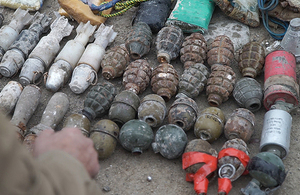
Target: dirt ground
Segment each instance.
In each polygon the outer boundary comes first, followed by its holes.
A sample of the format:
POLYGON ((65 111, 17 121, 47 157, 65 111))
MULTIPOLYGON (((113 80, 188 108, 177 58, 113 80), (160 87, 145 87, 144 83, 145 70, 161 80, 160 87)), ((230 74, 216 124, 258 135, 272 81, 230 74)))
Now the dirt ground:
MULTIPOLYGON (((154 194, 158 195, 181 194, 195 194, 192 183, 185 181, 185 172, 182 168, 181 158, 173 160, 169 160, 153 152, 152 148, 150 148, 140 155, 134 155, 124 149, 118 144, 113 155, 107 159, 99 161, 101 169, 96 179, 104 194, 111 195, 149 195, 154 194)), ((298 128, 300 125, 299 112, 292 113, 293 118, 290 147, 290 152, 283 161, 288 173, 283 185, 273 194, 299 194, 300 167, 298 163, 300 159, 300 143, 298 138, 300 135, 298 128)), ((115 40, 107 49, 123 43, 131 27, 131 21, 138 7, 134 7, 121 16, 110 18, 106 21, 105 25, 113 25, 113 28, 118 34, 115 40)), ((251 152, 250 157, 258 153, 261 133, 263 125, 263 120, 266 110, 262 108, 255 113, 256 119, 254 135, 248 145, 251 152)), ((83 102, 88 91, 80 95, 76 95, 70 90, 67 84, 60 91, 68 95, 70 102, 70 107, 65 117, 78 112, 83 108, 83 102)), ((46 106, 53 93, 46 90, 44 85, 41 83, 42 96, 40 104, 27 125, 28 129, 38 124, 46 106)), ((272 39, 262 25, 257 28, 250 28, 250 39, 260 41, 266 46, 271 44, 276 40, 272 39)), ((240 178, 232 183, 233 187, 230 194, 239 194, 241 188, 245 187, 251 179, 250 175, 240 177, 240 178)), ((232 111, 239 107, 231 95, 229 100, 220 106, 226 117, 228 117, 232 111)), ((57 10, 59 6, 56 0, 45 0, 44 4, 40 11, 43 13, 51 13, 57 10)), ((207 102, 205 92, 202 92, 199 97, 195 98, 200 111, 209 106, 207 102)), ((152 43, 151 51, 146 57, 152 67, 158 66, 154 44, 152 43)), ((209 182, 208 194, 217 194, 218 184, 216 179, 209 182)), ((217 8, 214 13, 211 24, 227 17, 217 8)), ((211 144, 218 152, 226 140, 223 134, 219 139, 211 144)), ((183 70, 183 66, 179 59, 171 62, 180 76, 183 70)), ((4 25, 8 23, 14 10, 6 8, 4 11, 5 15, 4 25)), ((1 89, 11 80, 18 80, 18 74, 12 78, 1 78, 0 83, 1 89)), ((74 38, 76 34, 75 31, 77 24, 75 21, 70 21, 75 27, 71 35, 61 42, 61 47, 65 44, 67 40, 74 38)), ((111 81, 118 88, 119 92, 123 90, 122 83, 122 78, 118 78, 111 81)), ((242 77, 237 67, 236 60, 232 66, 237 76, 237 80, 242 77)), ((146 95, 153 92, 149 86, 146 91, 139 95, 141 99, 146 95)), ((187 134, 189 141, 196 138, 192 129, 187 134)), ((263 85, 263 74, 256 79, 263 85)), ((98 83, 104 80, 101 74, 98 74, 98 83)), ((167 104, 167 108, 173 103, 174 97, 167 104)), ((61 130, 63 120, 58 126, 56 130, 61 130)), ((100 118, 97 118, 91 125, 95 124, 100 118)), ((153 35, 153 43, 155 39, 156 35, 153 35)), ((152 131, 157 131, 157 128, 152 131)))

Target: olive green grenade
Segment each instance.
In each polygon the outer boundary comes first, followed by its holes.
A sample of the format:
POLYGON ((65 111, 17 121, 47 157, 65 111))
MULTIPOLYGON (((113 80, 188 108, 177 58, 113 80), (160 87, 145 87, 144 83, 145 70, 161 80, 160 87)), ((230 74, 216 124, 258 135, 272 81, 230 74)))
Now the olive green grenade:
POLYGON ((157 131, 155 135, 155 140, 152 144, 152 148, 155 153, 159 153, 164 157, 168 159, 174 159, 180 157, 182 154, 188 141, 187 136, 182 128, 176 125, 171 124, 167 124, 160 127, 157 131))
POLYGON ((119 139, 122 146, 127 150, 132 152, 133 153, 137 154, 141 154, 142 152, 150 147, 152 142, 154 138, 154 135, 152 130, 150 126, 145 122, 141 120, 136 119, 132 119, 124 124, 121 128, 120 130, 119 139))

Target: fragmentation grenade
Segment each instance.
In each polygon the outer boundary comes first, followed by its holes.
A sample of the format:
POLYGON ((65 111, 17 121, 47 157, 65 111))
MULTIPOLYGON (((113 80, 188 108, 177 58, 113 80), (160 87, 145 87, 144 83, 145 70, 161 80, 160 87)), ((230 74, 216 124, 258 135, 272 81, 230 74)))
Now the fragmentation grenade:
POLYGON ((102 73, 103 77, 108 80, 111 79, 122 76, 123 73, 130 60, 129 52, 127 50, 125 46, 125 44, 120 44, 122 45, 116 46, 107 51, 101 61, 102 73))
POLYGON ((146 23, 142 22, 139 22, 134 24, 129 34, 125 43, 125 45, 129 53, 131 58, 135 60, 138 59, 139 59, 150 51, 151 44, 152 40, 152 32, 150 28, 146 23))
POLYGON ((87 95, 87 96, 84 102, 84 108, 82 112, 90 121, 96 118, 96 117, 100 117, 108 111, 117 93, 117 91, 113 84, 109 82, 101 82, 103 83, 98 83, 94 86, 91 89, 87 95))
POLYGON ((72 114, 66 118, 63 124, 63 127, 72 127, 79 128, 84 136, 89 137, 90 133, 90 122, 91 122, 85 115, 76 113, 74 113, 72 114))
POLYGON ((165 62, 170 63, 170 61, 176 59, 179 55, 181 46, 184 38, 182 30, 179 27, 175 26, 168 26, 163 28, 159 31, 157 35, 156 42, 157 58, 160 63, 164 63, 165 62))
POLYGON ((235 73, 231 67, 227 66, 219 65, 216 64, 211 67, 211 71, 212 71, 209 77, 207 82, 206 93, 208 96, 208 102, 210 106, 218 106, 223 102, 227 101, 229 97, 229 96, 233 90, 236 78, 236 77, 235 73))
POLYGON ((123 85, 125 88, 125 90, 130 90, 138 94, 144 91, 148 86, 149 85, 152 74, 152 69, 147 61, 147 60, 142 59, 138 59, 130 63, 126 69, 125 70, 123 77, 123 85))
POLYGON ((138 118, 141 120, 145 121, 149 126, 153 127, 157 127, 162 124, 163 121, 167 113, 167 110, 166 105, 164 100, 161 96, 154 94, 148 94, 150 95, 146 95, 142 100, 140 105, 138 109, 138 118))
POLYGON ((93 127, 91 131, 90 137, 93 141, 94 142, 94 146, 98 154, 99 159, 103 159, 107 158, 112 155, 116 147, 118 139, 119 133, 119 128, 117 124, 110 120, 106 119, 101 119, 103 120, 98 121, 93 127))
POLYGON ((244 77, 249 77, 254 78, 261 73, 262 70, 264 65, 265 57, 265 52, 263 47, 260 43, 256 42, 250 42, 243 46, 243 47, 241 52, 239 56, 239 69, 243 76, 244 77))
POLYGON ((153 71, 151 81, 152 91, 157 94, 163 97, 166 102, 170 100, 172 96, 176 94, 179 81, 179 77, 177 72, 174 67, 170 64, 166 63, 165 63, 158 65, 153 71))
POLYGON ((255 119, 255 115, 250 111, 246 109, 242 108, 237 108, 239 109, 235 109, 226 122, 224 129, 224 133, 226 138, 230 140, 230 139, 239 138, 246 142, 248 142, 250 139, 254 131, 255 119))
POLYGON ((182 128, 172 124, 168 124, 160 127, 157 131, 155 135, 155 141, 152 143, 152 147, 155 153, 159 153, 163 156, 168 159, 173 159, 177 158, 181 156, 184 150, 188 140, 186 135, 182 128))
POLYGON ((207 193, 207 188, 208 180, 212 180, 213 178, 217 176, 217 157, 218 155, 216 150, 212 148, 210 144, 206 141, 199 139, 194 139, 188 143, 182 156, 182 164, 183 168, 186 172, 186 181, 194 181, 194 189, 198 195, 203 195, 207 193), (193 176, 197 173, 198 176, 196 177, 193 176))
POLYGON ((234 87, 233 94, 233 96, 236 101, 240 107, 244 107, 249 110, 253 112, 254 112, 258 111, 261 107, 263 95, 263 91, 261 86, 259 82, 252 78, 243 78, 237 82, 234 87))
POLYGON ((216 37, 213 42, 209 45, 207 55, 207 63, 211 66, 215 64, 217 64, 231 66, 231 64, 234 58, 234 46, 230 38, 225 35, 220 35, 216 37))
POLYGON ((246 169, 246 164, 241 163, 244 159, 247 163, 249 160, 249 150, 246 143, 242 140, 237 138, 235 139, 229 140, 225 142, 225 143, 222 147, 219 153, 218 161, 219 171, 219 176, 222 178, 228 178, 232 181, 234 181, 242 175, 246 169), (240 154, 241 159, 240 160, 237 156, 236 158, 236 153, 240 151, 242 151, 241 156, 240 154))
POLYGON ((184 68, 186 69, 191 66, 192 66, 197 63, 199 63, 203 64, 206 59, 207 45, 206 41, 201 33, 193 33, 189 36, 188 36, 185 38, 180 51, 180 55, 181 55, 180 59, 183 64, 184 62, 184 68))
POLYGON ((201 111, 201 112, 195 123, 194 128, 194 133, 196 137, 207 141, 212 142, 219 138, 220 135, 222 134, 225 121, 225 117, 223 113, 219 108, 215 107, 209 107, 201 111))
POLYGON ((120 130, 120 132, 119 139, 121 144, 125 149, 130 151, 133 153, 140 154, 145 150, 149 148, 154 138, 154 135, 152 130, 150 126, 145 122, 141 120, 135 119, 134 119, 125 123, 120 130))
POLYGON ((209 72, 208 68, 204 65, 199 63, 197 63, 183 71, 183 73, 180 78, 178 87, 179 89, 179 93, 182 93, 186 95, 191 98, 194 98, 198 96, 200 92, 202 92, 207 82, 207 80, 209 76, 209 72))
POLYGON ((193 127, 198 115, 198 107, 196 102, 192 99, 181 93, 180 93, 176 95, 176 99, 173 103, 169 109, 168 116, 168 123, 170 124, 174 124, 180 127, 185 131, 189 130, 193 127))
POLYGON ((133 92, 128 90, 124 90, 115 97, 109 110, 109 119, 115 122, 120 126, 121 126, 128 121, 136 118, 137 113, 139 105, 140 105, 140 100, 138 96, 133 92))
POLYGON ((242 191, 246 191, 250 189, 252 188, 247 188, 252 181, 258 183, 258 186, 262 185, 263 187, 268 188, 278 187, 284 182, 286 175, 285 168, 283 163, 281 159, 276 155, 272 153, 268 152, 261 152, 256 155, 257 156, 252 157, 248 163, 247 168, 249 172, 249 173, 254 179, 250 182, 246 188, 247 189, 242 189, 242 191))

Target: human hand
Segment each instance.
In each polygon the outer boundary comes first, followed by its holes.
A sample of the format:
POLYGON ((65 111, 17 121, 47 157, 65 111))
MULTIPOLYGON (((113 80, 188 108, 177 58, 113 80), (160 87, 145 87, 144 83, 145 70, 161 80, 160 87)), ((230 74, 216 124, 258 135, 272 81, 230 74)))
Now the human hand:
POLYGON ((46 152, 54 150, 60 150, 64 151, 68 153, 74 157, 82 163, 90 175, 91 177, 95 177, 98 172, 100 167, 98 161, 98 155, 94 147, 92 139, 87 138, 83 135, 79 129, 75 128, 65 128, 58 132, 54 132, 53 130, 46 130, 42 131, 36 139, 33 149, 33 156, 37 157, 46 152))

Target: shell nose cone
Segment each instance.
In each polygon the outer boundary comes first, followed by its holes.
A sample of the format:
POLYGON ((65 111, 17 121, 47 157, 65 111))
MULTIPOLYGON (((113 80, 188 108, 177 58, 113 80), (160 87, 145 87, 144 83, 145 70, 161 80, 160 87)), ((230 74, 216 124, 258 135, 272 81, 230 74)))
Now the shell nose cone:
POLYGON ((5 66, 0 65, 2 66, 0 66, 0 71, 1 75, 3 75, 5 77, 11 77, 12 75, 11 71, 5 66))
POLYGON ((59 74, 54 74, 56 75, 49 75, 48 79, 47 80, 45 85, 47 90, 49 90, 53 92, 55 92, 59 90, 63 85, 64 82, 63 75, 59 74))
POLYGON ((85 88, 77 81, 75 81, 71 83, 70 82, 69 86, 72 92, 74 92, 76 94, 80 94, 84 92, 86 88, 85 88))
POLYGON ((19 83, 20 82, 22 86, 26 86, 30 84, 31 82, 29 78, 25 77, 20 77, 19 79, 19 83))

